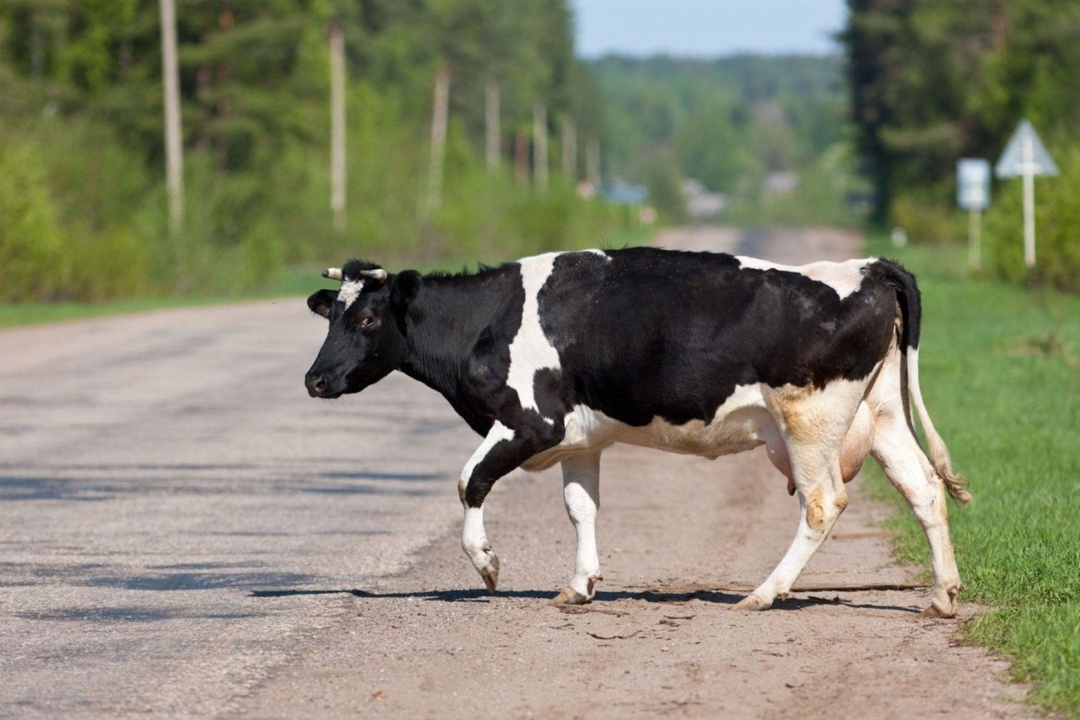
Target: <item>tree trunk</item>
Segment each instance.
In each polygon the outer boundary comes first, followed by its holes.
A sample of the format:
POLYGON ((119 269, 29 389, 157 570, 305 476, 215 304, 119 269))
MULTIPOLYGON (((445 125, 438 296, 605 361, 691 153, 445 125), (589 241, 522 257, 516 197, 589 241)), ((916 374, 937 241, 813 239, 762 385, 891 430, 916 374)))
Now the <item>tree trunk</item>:
POLYGON ((448 107, 451 76, 449 68, 445 61, 440 61, 436 75, 432 120, 431 153, 426 210, 428 216, 438 210, 441 204, 442 175, 445 157, 448 117, 448 107))
POLYGON ((586 153, 587 177, 594 186, 599 193, 601 185, 601 168, 600 147, 599 140, 592 136, 588 141, 586 153))
POLYGON ((486 164, 489 171, 495 171, 499 165, 501 129, 500 124, 500 100, 499 85, 493 81, 489 81, 486 86, 486 164))
POLYGON ((170 231, 176 234, 183 225, 184 206, 183 162, 177 51, 176 20, 174 0, 160 0, 162 51, 162 65, 164 96, 167 187, 169 198, 170 222, 170 231))
POLYGON ((547 106, 538 102, 534 107, 533 116, 533 148, 534 154, 533 159, 534 185, 541 192, 546 192, 548 188, 548 159, 547 126, 547 106))
POLYGON ((530 147, 529 138, 527 133, 519 130, 515 135, 515 179, 518 184, 527 184, 529 176, 529 151, 530 147))
POLYGON ((577 177, 577 161, 576 128, 573 120, 568 118, 563 122, 562 133, 562 174, 572 183, 576 183, 577 177))
POLYGON ((331 191, 331 206, 335 229, 344 230, 346 226, 346 151, 345 72, 344 35, 340 25, 334 23, 329 26, 328 39, 330 58, 331 94, 331 164, 330 169, 331 191))

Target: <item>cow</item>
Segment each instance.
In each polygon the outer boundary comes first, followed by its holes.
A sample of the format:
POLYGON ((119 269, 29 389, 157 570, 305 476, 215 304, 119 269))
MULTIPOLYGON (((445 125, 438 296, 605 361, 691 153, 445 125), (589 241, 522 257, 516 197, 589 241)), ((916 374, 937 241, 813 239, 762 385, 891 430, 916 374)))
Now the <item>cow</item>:
POLYGON ((918 363, 922 300, 913 275, 892 260, 877 258, 787 266, 729 254, 637 247, 544 254, 461 274, 390 272, 371 262, 355 260, 322 273, 341 285, 309 296, 308 308, 329 321, 328 335, 304 381, 311 397, 332 398, 361 391, 396 369, 438 391, 483 440, 467 462, 457 484, 464 513, 461 545, 491 594, 496 590, 500 565, 485 532, 482 504, 496 481, 515 469, 540 470, 561 462, 565 505, 578 538, 574 574, 555 604, 590 603, 602 576, 593 528, 599 505, 599 463, 602 450, 618 442, 714 458, 764 445, 770 462, 787 478, 788 492, 798 496, 801 517, 794 540, 773 573, 731 609, 767 609, 786 595, 849 501, 845 487, 871 454, 908 503, 924 529, 932 554, 934 585, 927 615, 955 617, 961 584, 948 528, 946 492, 961 504, 971 500, 964 477, 953 471, 948 449, 932 423, 920 392, 918 363), (930 448, 925 454, 916 434, 909 395, 930 448))

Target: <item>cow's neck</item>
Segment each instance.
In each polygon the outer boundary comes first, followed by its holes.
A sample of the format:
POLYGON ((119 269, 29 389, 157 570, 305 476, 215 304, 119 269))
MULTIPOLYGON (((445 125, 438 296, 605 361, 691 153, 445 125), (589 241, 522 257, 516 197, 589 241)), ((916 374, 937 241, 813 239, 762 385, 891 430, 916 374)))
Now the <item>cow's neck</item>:
POLYGON ((406 315, 405 330, 407 350, 401 371, 441 393, 453 403, 460 393, 460 384, 466 365, 478 339, 485 329, 497 324, 505 314, 506 305, 515 299, 514 287, 520 288, 520 275, 503 267, 484 271, 478 275, 425 278, 416 296, 411 302, 406 315))

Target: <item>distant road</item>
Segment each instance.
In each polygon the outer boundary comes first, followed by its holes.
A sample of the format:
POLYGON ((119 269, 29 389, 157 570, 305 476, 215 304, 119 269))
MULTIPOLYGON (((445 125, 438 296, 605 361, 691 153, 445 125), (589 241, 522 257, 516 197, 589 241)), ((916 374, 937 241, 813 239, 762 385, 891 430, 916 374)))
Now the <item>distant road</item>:
MULTIPOLYGON (((459 547, 458 473, 479 441, 438 395, 399 374, 358 395, 331 402, 308 399, 301 381, 325 334, 324 322, 296 300, 162 312, 0 332, 0 718, 197 717, 631 717, 666 713, 680 717, 854 717, 948 713, 956 717, 1023 717, 1022 710, 1000 699, 1010 691, 993 678, 1003 668, 976 649, 950 646, 956 623, 925 621, 914 612, 927 602, 923 591, 802 593, 773 612, 729 614, 739 588, 759 583, 778 561, 795 530, 796 505, 760 452, 708 461, 631 448, 612 449, 604 456, 604 505, 597 528, 605 577, 593 606, 569 613, 548 603, 571 575, 574 536, 562 507, 559 473, 514 474, 497 484, 486 506, 489 534, 503 561, 502 593, 489 599, 459 547)), ((800 583, 821 586, 909 581, 909 572, 894 565, 881 521, 886 512, 857 491, 849 508, 800 583)), ((825 230, 767 232, 691 229, 668 231, 657 242, 672 247, 727 250, 791 262, 862 254, 857 234, 825 230)))
POLYGON ((804 264, 820 260, 840 260, 865 256, 863 249, 864 238, 860 232, 830 228, 756 229, 745 230, 721 227, 697 226, 663 230, 654 241, 657 246, 674 249, 713 251, 760 258, 792 265, 804 264))

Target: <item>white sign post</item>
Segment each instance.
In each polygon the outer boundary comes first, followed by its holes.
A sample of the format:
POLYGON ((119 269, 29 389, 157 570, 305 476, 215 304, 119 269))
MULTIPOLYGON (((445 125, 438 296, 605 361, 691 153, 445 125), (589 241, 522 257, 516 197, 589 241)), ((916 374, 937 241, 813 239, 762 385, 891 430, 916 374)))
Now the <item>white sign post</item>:
POLYGON ((980 266, 981 213, 989 206, 990 178, 990 163, 985 159, 963 158, 957 162, 957 202, 960 207, 969 210, 969 263, 972 268, 980 266))
POLYGON ((1053 176, 1058 174, 1058 169, 1030 122, 1023 120, 1009 141, 995 168, 995 173, 999 178, 1022 177, 1023 185, 1024 255, 1027 267, 1034 268, 1036 260, 1035 247, 1034 190, 1034 176, 1039 175, 1053 176))

